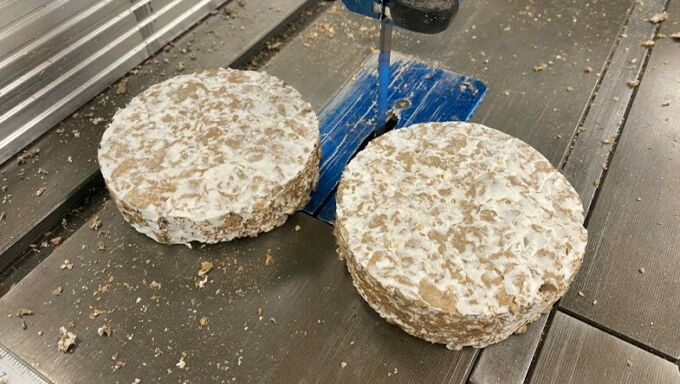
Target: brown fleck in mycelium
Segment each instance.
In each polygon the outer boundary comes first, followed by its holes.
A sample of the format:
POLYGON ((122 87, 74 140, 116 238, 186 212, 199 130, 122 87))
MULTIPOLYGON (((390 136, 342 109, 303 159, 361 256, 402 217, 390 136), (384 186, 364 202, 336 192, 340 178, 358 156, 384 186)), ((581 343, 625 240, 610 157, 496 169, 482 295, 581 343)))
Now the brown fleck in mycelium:
POLYGON ((261 72, 219 69, 178 76, 150 87, 117 112, 103 136, 98 155, 101 170, 109 190, 124 218, 139 231, 162 243, 188 243, 192 241, 211 243, 230 240, 237 237, 255 236, 283 224, 289 215, 306 204, 312 190, 316 187, 320 154, 318 120, 309 103, 305 102, 297 91, 280 80, 261 72))
POLYGON ((390 132, 373 141, 353 159, 344 172, 338 190, 335 234, 341 259, 345 260, 357 291, 381 316, 414 336, 455 349, 465 346, 483 347, 504 339, 537 319, 567 290, 581 264, 587 240, 581 201, 571 185, 541 154, 524 142, 496 130, 478 124, 450 122, 420 124, 390 132))

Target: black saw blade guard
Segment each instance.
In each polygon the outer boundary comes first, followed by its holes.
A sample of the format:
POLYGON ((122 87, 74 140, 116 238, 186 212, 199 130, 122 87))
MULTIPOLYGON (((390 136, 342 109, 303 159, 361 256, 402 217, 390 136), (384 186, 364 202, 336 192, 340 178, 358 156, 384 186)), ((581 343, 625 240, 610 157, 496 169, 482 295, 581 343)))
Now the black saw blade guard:
POLYGON ((447 29, 459 9, 460 0, 390 0, 388 4, 390 9, 390 16, 392 20, 397 26, 413 31, 422 33, 433 34, 441 32, 447 29))

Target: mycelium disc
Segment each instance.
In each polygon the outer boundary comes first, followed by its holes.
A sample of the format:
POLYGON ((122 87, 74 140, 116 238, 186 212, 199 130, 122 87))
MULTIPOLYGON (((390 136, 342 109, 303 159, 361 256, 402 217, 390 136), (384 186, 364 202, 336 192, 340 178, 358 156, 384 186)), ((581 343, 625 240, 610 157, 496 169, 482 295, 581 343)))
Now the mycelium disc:
POLYGON ((357 291, 381 316, 415 336, 456 349, 466 346, 483 347, 502 340, 538 318, 567 290, 581 264, 587 239, 581 202, 571 185, 545 158, 529 145, 508 135, 478 124, 449 122, 419 124, 390 132, 373 141, 353 159, 344 172, 338 189, 336 233, 341 258, 345 260, 357 291))
POLYGON ((124 218, 139 231, 162 243, 214 242, 227 241, 237 237, 254 236, 284 223, 288 215, 305 205, 318 180, 319 148, 319 135, 317 118, 310 105, 303 100, 298 92, 278 79, 261 72, 219 69, 178 76, 150 87, 117 112, 103 136, 99 151, 99 161, 106 184, 124 218))

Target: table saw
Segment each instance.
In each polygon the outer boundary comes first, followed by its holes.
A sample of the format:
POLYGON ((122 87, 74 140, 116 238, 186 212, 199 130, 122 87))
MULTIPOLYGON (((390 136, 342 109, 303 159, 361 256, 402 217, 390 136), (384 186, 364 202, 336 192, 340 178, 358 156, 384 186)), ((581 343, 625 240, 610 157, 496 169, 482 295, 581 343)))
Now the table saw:
MULTIPOLYGON (((409 336, 383 321, 357 295, 343 264, 337 259, 332 231, 335 189, 340 172, 355 151, 392 117, 395 130, 419 121, 476 120, 508 132, 532 144, 570 177, 591 212, 592 229, 604 244, 617 244, 605 231, 607 212, 599 213, 597 204, 621 198, 607 189, 607 172, 624 182, 611 145, 602 143, 623 134, 619 152, 636 142, 636 128, 623 129, 629 108, 636 124, 636 91, 651 96, 652 81, 678 72, 662 63, 678 57, 670 39, 659 40, 657 48, 641 47, 638 42, 661 31, 672 32, 670 21, 660 26, 646 20, 669 5, 664 1, 637 3, 620 1, 570 7, 555 1, 538 6, 527 2, 447 2, 446 15, 455 16, 449 28, 432 35, 408 31, 419 29, 377 3, 344 1, 356 14, 348 12, 343 5, 294 0, 278 0, 266 5, 256 2, 230 2, 125 76, 125 92, 117 85, 106 90, 2 165, 3 206, 2 233, 0 320, 0 368, 36 373, 25 382, 81 383, 214 382, 448 382, 636 382, 679 382, 676 345, 667 322, 675 307, 650 305, 637 323, 626 323, 626 309, 613 315, 602 292, 614 300, 619 294, 608 286, 581 279, 563 301, 525 333, 483 350, 450 351, 409 336), (97 173, 96 148, 106 120, 140 90, 179 72, 232 64, 269 71, 296 87, 320 114, 323 156, 319 188, 308 205, 279 229, 255 238, 192 248, 160 245, 129 228, 106 196, 97 173), (78 335, 77 347, 67 354, 57 351, 57 334, 62 325, 78 335), (389 51, 389 88, 379 99, 379 64, 389 51), (193 280, 203 260, 215 265, 204 288, 198 288, 193 280), (107 323, 114 330, 109 338, 98 336, 97 329, 107 323), (299 32, 286 31, 281 39, 282 25, 292 21, 299 32), (639 91, 628 86, 624 80, 642 79, 639 91), (660 72, 642 76, 646 63, 660 72), (383 49, 376 53, 382 23, 383 49), (18 309, 30 309, 33 314, 17 316, 18 309), (390 50, 390 24, 396 24, 390 50), (656 324, 641 331, 635 324, 656 324)), ((658 127, 671 143, 677 109, 664 107, 658 127)), ((670 81, 658 89, 658 105, 680 103, 670 81)), ((633 264, 631 279, 653 275, 660 256, 648 255, 643 276, 633 264)), ((596 274, 606 256, 591 248, 585 271, 596 274)), ((626 193, 632 202, 648 200, 640 189, 626 193)), ((661 284, 672 290, 678 277, 666 276, 661 284)), ((656 231, 672 231, 673 226, 653 225, 656 231)), ((642 285, 637 297, 651 297, 642 285)), ((414 2, 391 0, 397 6, 414 2)), ((680 14, 676 0, 669 4, 680 14)))

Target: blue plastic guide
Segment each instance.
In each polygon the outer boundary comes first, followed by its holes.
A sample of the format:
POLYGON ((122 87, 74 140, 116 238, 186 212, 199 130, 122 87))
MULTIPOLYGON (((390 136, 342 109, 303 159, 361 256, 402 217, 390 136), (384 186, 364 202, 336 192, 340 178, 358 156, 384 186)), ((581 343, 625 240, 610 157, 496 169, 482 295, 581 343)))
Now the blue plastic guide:
MULTIPOLYGON (((377 101, 378 87, 377 54, 366 60, 354 80, 346 84, 320 112, 321 157, 319 184, 304 211, 331 224, 335 217, 335 191, 344 168, 365 139, 374 131, 377 125, 378 109, 377 101)), ((393 53, 390 68, 391 75, 387 104, 394 107, 399 119, 394 129, 406 127, 415 123, 453 121, 468 121, 486 93, 486 85, 479 80, 442 69, 432 67, 421 61, 399 54, 393 53)))

